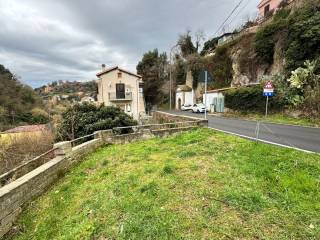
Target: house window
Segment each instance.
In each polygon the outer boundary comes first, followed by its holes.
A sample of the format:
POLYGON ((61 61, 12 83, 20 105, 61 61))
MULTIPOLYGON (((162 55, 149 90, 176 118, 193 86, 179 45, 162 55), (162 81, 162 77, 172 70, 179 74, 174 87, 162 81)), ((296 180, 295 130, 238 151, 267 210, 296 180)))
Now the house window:
POLYGON ((122 78, 122 72, 118 72, 118 78, 122 78))
POLYGON ((265 6, 264 10, 264 14, 265 16, 269 13, 270 9, 270 5, 269 4, 265 6))

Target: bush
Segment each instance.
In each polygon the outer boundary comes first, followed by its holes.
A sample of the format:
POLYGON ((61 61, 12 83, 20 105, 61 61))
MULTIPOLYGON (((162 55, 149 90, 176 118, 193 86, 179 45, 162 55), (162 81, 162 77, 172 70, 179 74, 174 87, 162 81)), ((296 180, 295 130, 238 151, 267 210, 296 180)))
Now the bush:
POLYGON ((283 9, 278 11, 273 20, 271 23, 261 28, 257 33, 255 39, 254 47, 258 57, 262 63, 272 64, 275 50, 275 45, 278 39, 280 34, 286 34, 287 31, 285 31, 288 27, 288 22, 287 18, 290 12, 285 9, 283 9))
MULTIPOLYGON (((244 111, 259 112, 263 113, 265 111, 266 97, 263 96, 263 86, 254 86, 252 87, 244 87, 230 90, 225 93, 225 105, 226 107, 236 111, 244 111)), ((274 97, 269 98, 269 110, 278 110, 282 108, 282 103, 278 101, 278 99, 274 97)))
POLYGON ((39 108, 33 108, 31 112, 32 118, 30 122, 34 123, 35 124, 45 124, 49 122, 49 116, 47 112, 39 108))
POLYGON ((320 54, 320 0, 309 0, 305 6, 298 11, 294 12, 290 17, 288 25, 289 34, 287 40, 287 47, 285 52, 286 62, 286 69, 289 74, 296 69, 303 66, 306 60, 315 60, 320 54))
POLYGON ((311 62, 306 60, 304 68, 301 67, 292 72, 292 74, 288 81, 290 84, 290 89, 299 93, 298 97, 299 96, 301 100, 299 103, 300 106, 308 116, 316 118, 320 116, 320 73, 319 76, 316 72, 318 63, 320 59, 311 62))
POLYGON ((216 50, 216 54, 212 57, 209 60, 208 69, 213 78, 213 83, 209 85, 212 88, 216 88, 229 87, 232 81, 233 77, 232 61, 229 55, 227 47, 223 46, 221 47, 217 47, 216 50))
POLYGON ((128 126, 137 125, 137 122, 131 117, 125 113, 119 108, 113 107, 105 107, 104 105, 98 106, 88 103, 82 104, 77 104, 68 108, 62 115, 62 122, 58 125, 57 136, 57 140, 70 140, 94 133, 94 131, 111 129, 115 127, 121 127, 128 126))
MULTIPOLYGON (((288 77, 292 71, 302 66, 306 60, 315 60, 320 54, 320 0, 310 0, 305 2, 304 6, 290 14, 290 10, 283 8, 276 13, 271 23, 259 29, 256 35, 255 42, 255 52, 262 63, 272 64, 275 50, 275 45, 279 39, 284 39, 283 50, 286 60, 285 71, 288 77)), ((285 0, 283 4, 285 5, 285 0)))

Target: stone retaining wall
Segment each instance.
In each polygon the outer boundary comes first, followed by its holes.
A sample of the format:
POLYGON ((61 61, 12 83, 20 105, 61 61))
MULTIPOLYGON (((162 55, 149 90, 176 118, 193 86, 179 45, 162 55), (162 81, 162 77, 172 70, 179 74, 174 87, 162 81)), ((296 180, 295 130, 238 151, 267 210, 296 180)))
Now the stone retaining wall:
POLYGON ((158 111, 153 111, 152 114, 154 120, 160 123, 171 123, 180 122, 195 121, 199 122, 199 125, 206 126, 208 125, 208 120, 196 118, 188 116, 184 116, 172 114, 166 112, 158 111))
MULTIPOLYGON (((94 151, 100 147, 107 144, 122 144, 157 137, 165 136, 179 132, 189 130, 203 124, 205 125, 205 122, 202 121, 181 127, 162 129, 150 129, 151 124, 145 128, 131 134, 117 135, 113 135, 112 130, 103 131, 99 131, 94 134, 95 139, 92 140, 72 148, 71 142, 63 142, 55 144, 55 158, 12 182, 0 188, 0 239, 10 231, 14 222, 21 211, 24 204, 28 203, 36 197, 48 190, 51 185, 64 175, 73 165, 78 163, 88 154, 94 151)), ((176 119, 181 121, 181 117, 174 118, 171 114, 167 119, 176 119)), ((163 113, 157 113, 158 117, 164 117, 163 113)))

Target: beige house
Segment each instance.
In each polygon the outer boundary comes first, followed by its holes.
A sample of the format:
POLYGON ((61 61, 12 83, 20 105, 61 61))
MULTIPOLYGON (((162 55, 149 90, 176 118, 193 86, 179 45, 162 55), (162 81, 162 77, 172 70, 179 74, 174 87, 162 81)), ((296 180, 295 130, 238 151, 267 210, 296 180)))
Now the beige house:
POLYGON ((141 116, 145 114, 145 102, 143 94, 143 84, 142 77, 136 74, 126 70, 122 69, 117 66, 110 68, 105 69, 105 65, 102 65, 102 70, 96 76, 100 79, 97 81, 98 85, 98 93, 97 97, 98 103, 103 103, 107 106, 115 106, 121 108, 124 112, 133 117, 137 120, 139 120, 141 116))

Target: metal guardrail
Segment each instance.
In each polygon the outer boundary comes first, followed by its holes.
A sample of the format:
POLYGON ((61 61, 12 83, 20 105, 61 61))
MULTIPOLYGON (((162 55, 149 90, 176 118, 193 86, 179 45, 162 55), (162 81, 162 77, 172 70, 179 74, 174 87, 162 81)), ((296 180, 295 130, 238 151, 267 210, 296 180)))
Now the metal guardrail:
POLYGON ((188 127, 194 126, 198 126, 202 121, 203 120, 197 120, 195 121, 189 121, 172 123, 154 124, 143 125, 139 125, 122 127, 116 127, 112 129, 114 133, 115 132, 119 132, 119 130, 132 129, 133 132, 136 132, 142 129, 157 130, 159 130, 169 128, 188 127))
POLYGON ((71 146, 74 147, 86 142, 94 139, 94 134, 90 134, 88 135, 74 139, 69 142, 71 142, 71 146))
MULTIPOLYGON (((26 162, 15 168, 1 175, 0 176, 0 187, 5 185, 14 180, 30 172, 38 167, 54 158, 55 156, 54 152, 58 148, 54 148, 36 157, 31 160, 26 162)), ((144 129, 148 130, 153 131, 178 128, 197 127, 204 121, 200 120, 196 120, 194 121, 188 121, 172 123, 154 124, 143 125, 139 125, 120 127, 116 127, 111 130, 114 135, 121 135, 131 133, 137 133, 144 129)), ((74 147, 94 139, 95 133, 78 138, 74 139, 70 141, 72 147, 74 147)))
POLYGON ((131 101, 132 99, 132 92, 125 92, 123 96, 119 96, 116 92, 109 92, 109 100, 112 101, 131 101))
POLYGON ((0 176, 0 187, 5 185, 14 180, 30 172, 40 166, 49 161, 55 157, 54 152, 57 148, 53 148, 48 151, 16 167, 1 175, 0 176))

